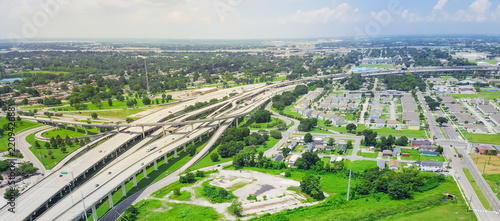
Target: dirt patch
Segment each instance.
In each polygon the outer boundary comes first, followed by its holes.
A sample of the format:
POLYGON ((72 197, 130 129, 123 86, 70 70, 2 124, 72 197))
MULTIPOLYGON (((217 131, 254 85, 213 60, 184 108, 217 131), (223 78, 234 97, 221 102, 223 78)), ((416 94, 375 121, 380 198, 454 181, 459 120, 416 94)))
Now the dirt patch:
POLYGON ((254 195, 259 196, 261 194, 273 189, 276 189, 273 186, 269 185, 265 184, 267 185, 262 185, 261 188, 262 189, 260 189, 254 193, 254 195))

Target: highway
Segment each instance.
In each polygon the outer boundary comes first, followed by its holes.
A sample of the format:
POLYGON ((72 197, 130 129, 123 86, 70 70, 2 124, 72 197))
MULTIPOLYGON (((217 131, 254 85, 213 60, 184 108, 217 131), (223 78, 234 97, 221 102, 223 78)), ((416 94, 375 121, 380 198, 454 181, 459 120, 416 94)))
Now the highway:
MULTIPOLYGON (((93 205, 127 180, 142 169, 144 165, 148 165, 162 157, 163 154, 174 150, 196 138, 212 130, 218 125, 216 121, 211 123, 199 123, 194 126, 194 131, 190 126, 186 126, 180 129, 174 134, 169 135, 154 142, 160 148, 149 153, 142 149, 133 152, 127 151, 128 154, 121 156, 111 164, 108 165, 72 193, 64 198, 39 217, 40 220, 69 220, 80 215, 83 210, 83 203, 78 203, 74 204, 73 202, 81 202, 82 198, 81 195, 85 196, 85 205, 93 205), (100 184, 97 189, 94 184, 100 184), (77 192, 81 190, 84 194, 77 192), (68 209, 72 205, 72 207, 68 209)), ((251 104, 247 106, 240 105, 240 108, 234 107, 226 111, 222 115, 230 113, 243 113, 248 112, 256 108, 272 97, 273 93, 267 93, 267 95, 260 95, 264 98, 259 98, 253 99, 251 104)), ((279 90, 291 90, 291 87, 284 87, 279 90)), ((211 137, 218 138, 216 135, 211 137)))
MULTIPOLYGON (((0 212, 0 218, 5 219, 20 220, 24 219, 41 207, 44 202, 58 194, 70 182, 61 182, 58 176, 61 172, 69 171, 76 178, 90 169, 99 162, 109 156, 113 155, 115 151, 128 142, 140 137, 142 133, 141 128, 135 127, 126 129, 123 133, 114 135, 96 148, 91 149, 81 156, 69 162, 60 169, 54 171, 50 174, 46 175, 44 179, 30 188, 16 199, 16 208, 20 208, 14 214, 8 211, 9 206, 4 206, 0 212)), ((167 116, 171 113, 181 112, 186 107, 179 105, 168 107, 151 115, 142 118, 136 121, 137 123, 148 122, 158 122, 163 116, 167 116)), ((190 101, 183 103, 185 105, 192 105, 197 101, 208 101, 213 98, 222 98, 235 90, 231 88, 201 96, 199 99, 190 101)), ((245 90, 250 90, 253 88, 260 88, 264 86, 263 84, 260 85, 253 85, 247 86, 245 90)), ((148 130, 153 128, 144 128, 148 130)))

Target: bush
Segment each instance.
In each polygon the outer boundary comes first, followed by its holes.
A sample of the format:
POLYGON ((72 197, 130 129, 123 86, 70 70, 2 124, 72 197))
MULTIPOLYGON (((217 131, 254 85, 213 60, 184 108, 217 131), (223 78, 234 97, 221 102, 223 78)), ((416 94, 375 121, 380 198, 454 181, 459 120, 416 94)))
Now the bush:
POLYGON ((257 197, 255 195, 249 194, 249 197, 248 195, 247 200, 257 200, 257 197))
POLYGON ((219 155, 218 154, 214 152, 214 153, 211 154, 210 157, 212 161, 212 162, 216 162, 219 161, 219 155))
POLYGON ((180 177, 179 182, 182 183, 192 183, 196 182, 195 175, 193 173, 189 173, 185 175, 180 177))
POLYGON ((282 133, 280 131, 276 130, 271 130, 273 131, 270 131, 271 138, 272 137, 276 139, 281 139, 282 137, 282 133))
POLYGON ((178 188, 174 188, 173 193, 173 194, 178 196, 181 195, 180 188, 176 187, 178 188))
POLYGON ((220 203, 229 201, 234 198, 237 198, 232 193, 227 191, 226 189, 219 187, 212 186, 208 184, 208 180, 202 184, 203 188, 202 191, 202 195, 208 198, 211 203, 220 203))
POLYGON ((197 171, 196 172, 195 176, 198 177, 205 177, 205 175, 204 171, 199 170, 197 171))
POLYGON ((285 177, 291 177, 291 173, 288 171, 285 172, 285 177))
POLYGON ((230 213, 239 217, 241 217, 241 213, 243 208, 242 207, 242 203, 237 200, 234 200, 230 206, 228 208, 229 213, 230 213))

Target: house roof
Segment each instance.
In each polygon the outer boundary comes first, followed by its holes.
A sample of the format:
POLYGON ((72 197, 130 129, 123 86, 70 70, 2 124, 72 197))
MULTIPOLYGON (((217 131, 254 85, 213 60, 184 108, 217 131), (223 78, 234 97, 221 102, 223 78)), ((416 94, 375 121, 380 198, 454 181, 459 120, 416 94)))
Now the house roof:
POLYGON ((430 141, 424 140, 412 140, 411 143, 413 145, 430 145, 431 143, 430 141))
POLYGON ((378 168, 381 169, 385 169, 385 161, 383 160, 378 160, 377 163, 378 168))
POLYGON ((431 167, 441 167, 439 168, 443 167, 443 163, 441 162, 434 162, 420 161, 415 162, 418 163, 416 164, 420 166, 431 167))
POLYGON ((274 161, 280 162, 284 160, 284 159, 283 155, 279 154, 275 155, 272 159, 274 161))
POLYGON ((399 167, 399 162, 396 160, 390 160, 389 163, 389 167, 390 167, 394 166, 399 167))
POLYGON ((394 153, 401 153, 401 148, 399 146, 395 146, 397 147, 394 147, 393 152, 394 153))

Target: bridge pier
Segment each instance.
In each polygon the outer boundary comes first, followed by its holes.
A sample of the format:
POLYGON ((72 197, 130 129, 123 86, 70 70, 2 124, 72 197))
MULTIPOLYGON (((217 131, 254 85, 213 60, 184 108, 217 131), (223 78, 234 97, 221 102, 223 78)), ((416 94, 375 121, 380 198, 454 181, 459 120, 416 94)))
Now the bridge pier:
POLYGON ((248 117, 244 116, 244 124, 248 123, 247 122, 247 118, 248 117))
POLYGON ((144 139, 145 137, 144 126, 142 126, 142 133, 144 139))
POLYGON ((194 146, 194 140, 193 138, 192 143, 194 146))
POLYGON ((134 173, 133 178, 134 187, 138 186, 137 185, 136 175, 134 173))
POLYGON ((200 136, 199 139, 200 143, 202 140, 202 136, 200 136))
POLYGON ((96 166, 95 163, 93 167, 94 171, 96 170, 96 166))
POLYGON ((65 129, 68 129, 68 125, 66 123, 65 125, 65 129))
POLYGON ((126 196, 126 190, 125 183, 123 183, 121 184, 122 192, 122 196, 126 196))
POLYGON ((111 208, 115 207, 114 206, 113 203, 112 192, 109 192, 108 195, 108 199, 110 207, 111 208))
POLYGON ((186 144, 183 145, 183 150, 186 151, 186 144))
POLYGON ((98 133, 101 133, 101 127, 97 127, 98 131, 98 133))
POLYGON ((88 135, 88 131, 87 127, 84 127, 85 131, 85 134, 88 135))
POLYGON ((146 167, 143 167, 143 172, 145 180, 146 179, 150 177, 147 177, 147 172, 146 167))
POLYGON ((195 130, 194 129, 194 127, 192 123, 191 125, 191 131, 195 130))
POLYGON ((163 136, 166 136, 166 132, 164 126, 162 126, 163 134, 163 136))
POLYGON ((237 117, 235 122, 235 124, 236 122, 235 127, 238 127, 239 126, 238 119, 237 117))
POLYGON ((45 204, 46 209, 48 209, 49 208, 48 201, 46 201, 45 204))
POLYGON ((157 163, 156 159, 154 162, 154 169, 155 171, 158 170, 157 163))
POLYGON ((79 131, 77 129, 77 125, 73 126, 75 127, 75 132, 79 131))
POLYGON ((62 199, 63 195, 63 191, 60 191, 60 196, 62 199))
POLYGON ((96 208, 95 204, 91 206, 93 207, 91 208, 92 212, 93 220, 98 220, 97 213, 96 212, 96 208))
POLYGON ((165 154, 164 157, 164 164, 167 164, 168 162, 168 154, 165 154))
POLYGON ((178 158, 177 151, 177 149, 174 149, 175 157, 176 158, 178 158))
POLYGON ((119 131, 119 127, 116 127, 117 131, 117 133, 121 132, 119 131))
POLYGON ((86 178, 86 172, 88 172, 87 170, 84 174, 83 172, 83 178, 86 178))

